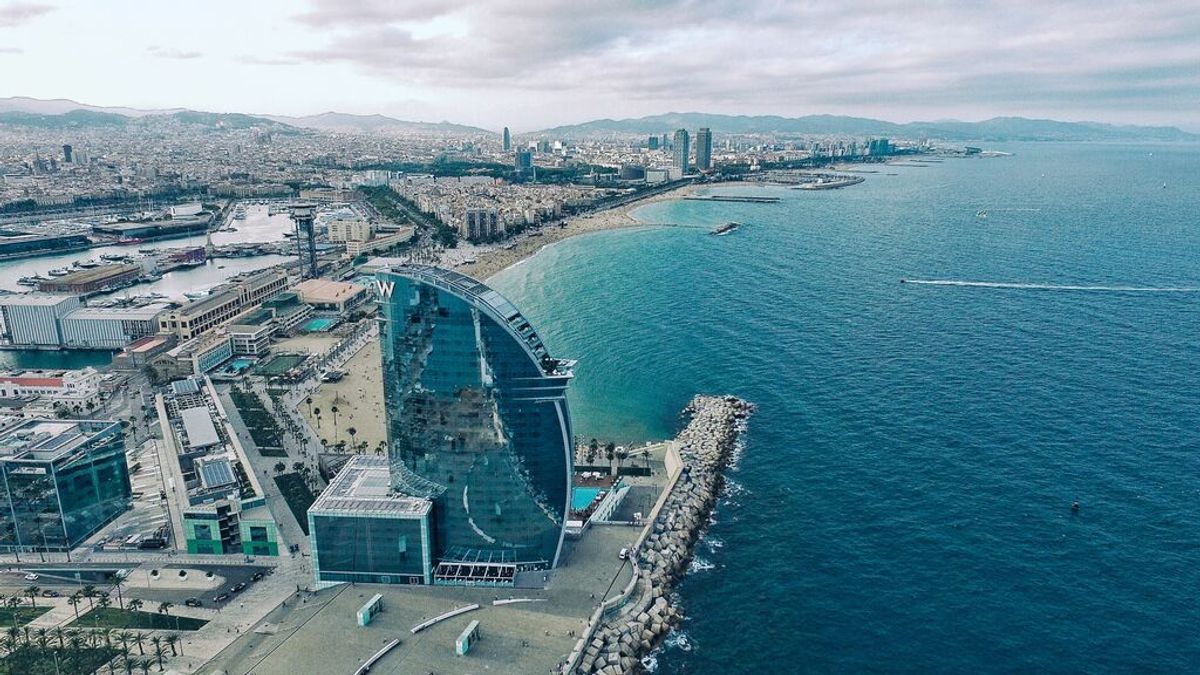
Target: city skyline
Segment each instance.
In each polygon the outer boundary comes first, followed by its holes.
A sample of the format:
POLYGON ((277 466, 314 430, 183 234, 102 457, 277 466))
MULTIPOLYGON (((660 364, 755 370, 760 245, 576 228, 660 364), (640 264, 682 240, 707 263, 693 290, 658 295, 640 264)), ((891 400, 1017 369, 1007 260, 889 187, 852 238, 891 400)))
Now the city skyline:
POLYGON ((0 3, 0 65, 7 74, 0 95, 71 99, 96 105, 306 116, 327 111, 386 115, 406 120, 449 121, 495 129, 510 125, 516 133, 603 117, 626 118, 686 109, 722 114, 845 114, 903 122, 952 118, 972 120, 1009 115, 1130 124, 1167 124, 1200 131, 1194 112, 1200 100, 1200 10, 1175 3, 1150 3, 1133 12, 1115 3, 1056 2, 1032 12, 995 3, 914 8, 892 3, 856 3, 808 8, 770 3, 634 3, 590 9, 551 3, 490 3, 482 8, 455 1, 391 6, 380 2, 233 5, 201 13, 136 1, 104 6, 52 1, 0 3))

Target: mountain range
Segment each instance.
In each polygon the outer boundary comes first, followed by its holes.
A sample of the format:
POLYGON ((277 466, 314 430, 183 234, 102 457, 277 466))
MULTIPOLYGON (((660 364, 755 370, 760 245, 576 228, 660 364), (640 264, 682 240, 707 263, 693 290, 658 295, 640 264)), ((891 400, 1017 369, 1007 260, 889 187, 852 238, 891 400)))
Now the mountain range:
POLYGON ((1003 141, 1007 140, 1038 141, 1200 141, 1200 136, 1173 127, 1119 126, 1093 122, 1067 122, 1016 117, 998 117, 978 122, 947 121, 896 123, 867 118, 829 115, 814 115, 792 118, 776 116, 734 116, 691 112, 666 114, 620 120, 602 119, 574 125, 556 127, 536 132, 539 136, 572 138, 621 135, 646 135, 668 133, 680 128, 694 131, 704 126, 716 133, 759 134, 877 136, 908 138, 924 137, 957 141, 1003 141))
MULTIPOLYGON (((863 117, 814 115, 800 117, 727 115, 691 112, 673 113, 617 120, 604 119, 540 130, 523 136, 575 139, 618 136, 659 135, 681 128, 693 131, 704 126, 719 134, 754 134, 876 136, 904 138, 930 138, 953 141, 1198 141, 1200 135, 1165 126, 1123 126, 1092 122, 1068 122, 1017 117, 998 117, 978 122, 948 121, 897 123, 863 117)), ((66 99, 49 100, 24 97, 0 98, 0 124, 45 128, 97 127, 152 123, 163 115, 183 123, 225 128, 274 127, 375 134, 420 135, 490 135, 496 133, 477 127, 445 122, 413 122, 380 115, 361 115, 333 112, 307 116, 251 115, 236 113, 204 113, 181 108, 157 109, 93 106, 66 99)))

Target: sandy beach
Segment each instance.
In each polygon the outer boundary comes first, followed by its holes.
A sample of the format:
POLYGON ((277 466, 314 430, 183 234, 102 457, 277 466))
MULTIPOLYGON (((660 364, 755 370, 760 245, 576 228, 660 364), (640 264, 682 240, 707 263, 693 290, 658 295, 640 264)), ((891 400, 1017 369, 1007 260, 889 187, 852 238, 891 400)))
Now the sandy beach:
POLYGON ((569 218, 565 226, 548 226, 537 231, 535 236, 523 235, 507 243, 515 244, 512 248, 492 247, 472 247, 469 253, 465 250, 456 255, 453 249, 445 253, 442 264, 475 278, 485 280, 502 270, 531 256, 547 245, 581 234, 606 230, 653 225, 635 219, 631 214, 633 210, 648 204, 681 198, 696 191, 698 186, 686 185, 679 188, 622 206, 581 217, 569 218), (476 262, 453 264, 468 255, 474 258, 476 262))

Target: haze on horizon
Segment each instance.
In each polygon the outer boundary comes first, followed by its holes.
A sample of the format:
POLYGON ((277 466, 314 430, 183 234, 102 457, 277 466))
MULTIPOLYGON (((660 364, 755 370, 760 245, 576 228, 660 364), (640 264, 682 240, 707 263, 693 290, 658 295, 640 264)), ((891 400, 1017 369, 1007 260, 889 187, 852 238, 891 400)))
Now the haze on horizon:
POLYGON ((360 0, 254 1, 211 0, 202 4, 117 0, 101 3, 76 0, 0 0, 0 96, 66 98, 97 105, 294 115, 339 111, 525 131, 605 117, 626 118, 674 111, 795 116, 825 113, 872 117, 899 122, 953 118, 971 120, 1007 115, 1132 124, 1164 124, 1200 132, 1200 2, 1156 1, 1135 4, 1105 0, 907 2, 900 0, 829 2, 694 0, 579 2, 564 0, 360 0))

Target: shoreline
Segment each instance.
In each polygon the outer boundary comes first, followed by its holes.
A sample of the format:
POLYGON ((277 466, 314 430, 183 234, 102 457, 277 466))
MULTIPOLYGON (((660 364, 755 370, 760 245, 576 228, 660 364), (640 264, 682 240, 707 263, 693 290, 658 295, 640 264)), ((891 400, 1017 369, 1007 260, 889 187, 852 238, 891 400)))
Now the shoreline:
POLYGON ((649 204, 679 199, 694 193, 700 186, 689 184, 626 204, 588 215, 568 218, 565 226, 550 225, 534 231, 541 236, 523 235, 512 241, 515 246, 509 249, 497 248, 480 251, 475 255, 476 261, 472 263, 451 265, 452 269, 477 279, 485 280, 508 268, 524 262, 547 246, 579 235, 602 231, 651 226, 655 224, 641 221, 631 215, 633 210, 649 204))

